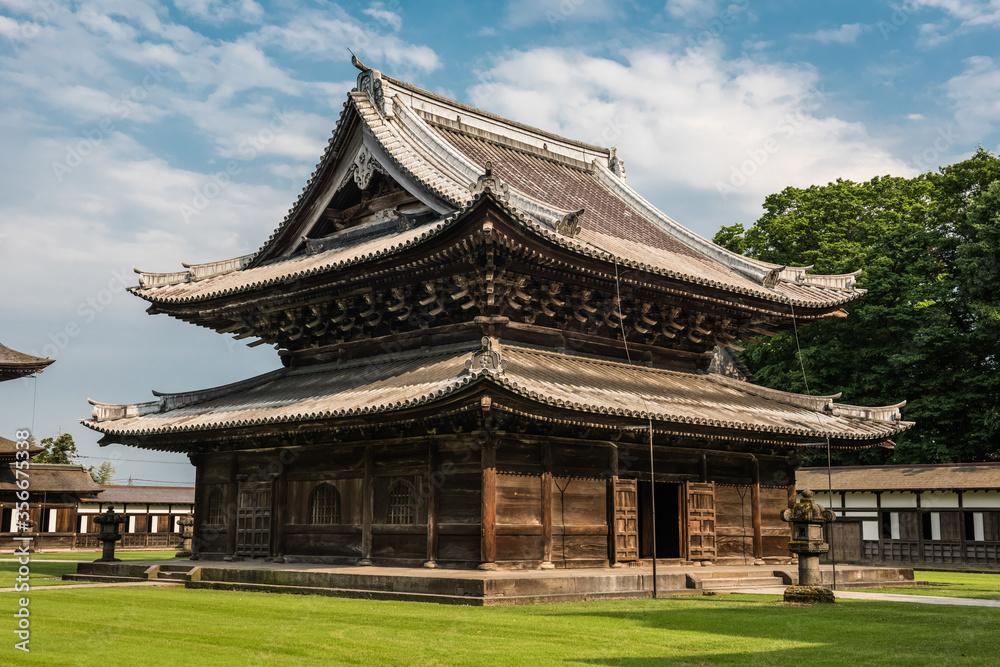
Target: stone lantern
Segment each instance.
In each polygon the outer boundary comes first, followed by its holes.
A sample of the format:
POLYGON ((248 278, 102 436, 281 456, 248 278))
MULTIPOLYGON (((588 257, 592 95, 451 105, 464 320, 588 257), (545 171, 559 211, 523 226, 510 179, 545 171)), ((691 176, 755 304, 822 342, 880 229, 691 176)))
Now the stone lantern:
POLYGON ((121 562, 121 560, 114 557, 115 542, 122 538, 122 534, 117 527, 125 521, 125 516, 114 512, 114 507, 109 505, 108 509, 102 514, 95 517, 94 522, 100 526, 100 531, 97 537, 103 544, 103 552, 102 557, 94 562, 121 562))
POLYGON ((789 550, 798 555, 799 585, 786 588, 784 596, 785 602, 834 602, 834 595, 831 590, 822 586, 822 578, 819 566, 819 556, 829 551, 829 545, 823 541, 823 526, 835 520, 833 512, 813 501, 813 491, 803 490, 799 492, 800 499, 790 508, 781 511, 781 519, 792 524, 792 538, 789 544, 789 550))
POLYGON ((178 523, 181 527, 182 544, 180 550, 176 553, 176 557, 188 557, 193 560, 197 560, 197 555, 192 552, 193 529, 194 523, 194 516, 190 513, 179 518, 178 523))

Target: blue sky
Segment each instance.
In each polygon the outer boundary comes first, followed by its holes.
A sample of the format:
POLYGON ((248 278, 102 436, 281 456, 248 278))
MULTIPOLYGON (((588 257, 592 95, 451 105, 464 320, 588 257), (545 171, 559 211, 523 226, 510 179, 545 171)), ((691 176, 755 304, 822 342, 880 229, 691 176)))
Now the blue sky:
POLYGON ((144 302, 122 290, 135 282, 132 266, 159 272, 253 252, 281 220, 313 169, 356 76, 347 49, 386 74, 538 127, 588 142, 618 146, 632 186, 679 222, 710 238, 722 224, 754 223, 766 195, 786 187, 888 174, 910 176, 964 159, 980 144, 995 152, 1000 142, 999 1, 919 0, 900 2, 665 1, 552 0, 458 3, 393 0, 375 3, 231 0, 180 0, 163 4, 141 0, 0 0, 0 343, 58 361, 39 378, 0 384, 0 436, 32 424, 38 437, 72 432, 87 465, 112 460, 119 480, 193 482, 193 470, 183 457, 116 446, 100 449, 95 434, 76 423, 89 415, 88 397, 112 403, 150 400, 149 390, 181 391, 218 385, 274 369, 278 359, 272 348, 250 348, 223 336, 145 312, 144 302), (236 173, 221 172, 233 160, 236 173))

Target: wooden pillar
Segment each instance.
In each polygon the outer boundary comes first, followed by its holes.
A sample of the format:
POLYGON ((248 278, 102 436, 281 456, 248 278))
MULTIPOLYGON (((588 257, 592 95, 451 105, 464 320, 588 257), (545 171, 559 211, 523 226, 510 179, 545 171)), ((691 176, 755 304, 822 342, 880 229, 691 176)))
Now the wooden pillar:
POLYGON ((878 525, 878 555, 877 559, 872 559, 881 562, 885 562, 885 540, 883 523, 884 519, 884 515, 881 505, 882 492, 876 492, 876 501, 878 525))
POLYGON ((963 507, 964 506, 963 491, 957 489, 956 493, 958 502, 958 510, 960 534, 961 563, 966 564, 969 562, 966 532, 965 525, 965 513, 963 507))
POLYGON ((438 470, 437 449, 436 445, 433 441, 428 443, 427 503, 427 559, 423 567, 434 569, 438 567, 436 562, 437 554, 437 535, 438 489, 438 478, 436 474, 438 470))
POLYGON ((238 467, 238 455, 232 454, 230 461, 230 477, 225 500, 225 518, 227 522, 227 538, 226 555, 223 560, 232 561, 235 557, 239 513, 238 508, 239 481, 237 477, 238 467))
POLYGON ((751 487, 751 504, 753 539, 753 556, 755 560, 763 560, 763 554, 760 495, 759 472, 759 462, 754 456, 753 463, 753 483, 751 487))
POLYGON ((287 473, 286 466, 282 465, 280 472, 272 476, 273 481, 272 488, 272 512, 271 516, 272 536, 272 552, 275 563, 284 563, 285 525, 289 523, 287 499, 287 473))
POLYGON ((541 569, 550 569, 554 567, 552 562, 553 540, 553 511, 552 498, 553 492, 552 459, 551 444, 545 443, 542 448, 541 503, 541 515, 543 539, 543 561, 541 565, 541 569))
POLYGON ((496 570, 496 445, 491 439, 482 445, 481 454, 482 473, 481 496, 481 562, 479 566, 481 570, 496 570))
POLYGON ((707 455, 702 453, 701 458, 701 482, 706 483, 709 481, 708 476, 708 468, 707 455))
POLYGON ((371 445, 365 445, 362 491, 362 523, 361 556, 358 564, 366 566, 371 565, 372 541, 372 528, 374 512, 373 450, 371 445))

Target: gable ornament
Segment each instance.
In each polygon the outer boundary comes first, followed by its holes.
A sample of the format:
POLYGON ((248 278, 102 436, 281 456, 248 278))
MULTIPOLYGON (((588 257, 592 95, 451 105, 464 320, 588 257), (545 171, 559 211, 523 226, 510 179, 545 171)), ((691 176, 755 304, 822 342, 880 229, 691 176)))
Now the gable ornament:
POLYGON ((508 362, 502 355, 502 350, 498 339, 493 337, 485 336, 481 340, 481 349, 475 352, 471 359, 467 360, 465 366, 467 371, 474 375, 485 372, 491 375, 503 376, 508 362))
POLYGON ((486 192, 490 192, 498 199, 505 202, 509 200, 509 186, 493 174, 493 169, 491 160, 485 163, 485 173, 478 178, 476 183, 470 185, 470 191, 473 196, 486 192))

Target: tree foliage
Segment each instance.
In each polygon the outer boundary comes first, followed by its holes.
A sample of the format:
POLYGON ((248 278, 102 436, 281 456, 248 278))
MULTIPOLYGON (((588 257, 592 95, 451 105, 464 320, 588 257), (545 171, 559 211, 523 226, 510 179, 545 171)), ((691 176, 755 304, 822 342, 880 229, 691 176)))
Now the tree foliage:
POLYGON ((98 466, 90 466, 88 470, 94 482, 100 485, 106 485, 110 484, 115 472, 115 470, 109 461, 104 461, 98 466))
POLYGON ((34 458, 34 462, 41 463, 66 464, 75 463, 75 458, 77 454, 77 449, 74 441, 71 435, 67 433, 63 433, 54 438, 43 438, 39 444, 46 449, 34 458))
POLYGON ((854 456, 839 456, 841 462, 874 462, 913 463, 1000 460, 1000 212, 1000 159, 981 148, 968 160, 913 178, 881 177, 862 184, 839 180, 824 186, 786 189, 765 199, 765 214, 748 230, 738 224, 721 229, 714 241, 737 252, 782 265, 814 265, 816 273, 845 273, 861 269, 857 284, 869 292, 847 306, 848 318, 826 318, 798 331, 808 386, 800 368, 794 331, 749 346, 743 357, 763 385, 791 391, 823 394, 843 392, 841 402, 860 405, 890 405, 906 399, 903 416, 917 425, 899 437, 893 453, 878 449, 854 456))

